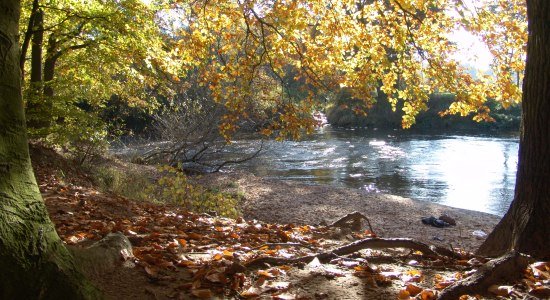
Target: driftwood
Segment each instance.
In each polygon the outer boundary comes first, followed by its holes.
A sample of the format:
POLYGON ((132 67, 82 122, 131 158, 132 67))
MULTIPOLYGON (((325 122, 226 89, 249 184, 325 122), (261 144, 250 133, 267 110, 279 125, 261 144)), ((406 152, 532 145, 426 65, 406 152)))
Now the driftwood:
POLYGON ((359 240, 326 252, 295 258, 265 257, 258 258, 245 263, 245 267, 253 267, 262 266, 266 264, 271 265, 280 265, 302 263, 309 262, 315 258, 322 262, 327 262, 340 256, 350 254, 367 248, 374 249, 399 248, 405 248, 420 251, 425 255, 431 257, 436 257, 461 258, 458 254, 448 249, 440 247, 432 246, 411 239, 401 238, 367 238, 365 239, 359 240))
POLYGON ((534 260, 528 256, 515 252, 511 252, 501 257, 491 260, 479 268, 478 271, 471 276, 463 280, 457 282, 443 290, 438 299, 441 300, 446 300, 457 299, 462 295, 469 294, 486 293, 488 288, 493 284, 505 281, 512 281, 523 275, 522 271, 534 260))

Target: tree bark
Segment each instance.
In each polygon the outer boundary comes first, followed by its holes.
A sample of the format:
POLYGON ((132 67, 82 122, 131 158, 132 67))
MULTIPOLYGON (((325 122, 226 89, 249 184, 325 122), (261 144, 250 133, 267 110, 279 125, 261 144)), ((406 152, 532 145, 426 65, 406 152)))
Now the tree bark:
POLYGON ((513 249, 540 259, 550 259, 550 84, 550 1, 544 0, 527 0, 528 28, 529 36, 528 40, 526 70, 523 84, 522 115, 522 128, 520 137, 518 167, 514 199, 507 213, 479 249, 477 254, 489 256, 499 256, 513 249))
POLYGON ((44 27, 43 23, 44 19, 44 12, 39 8, 34 15, 33 24, 33 31, 31 51, 31 83, 42 82, 43 78, 42 73, 42 48, 44 32, 44 27))
POLYGON ((39 9, 33 14, 32 33, 31 60, 30 83, 29 93, 26 96, 26 108, 27 126, 31 128, 43 128, 49 125, 47 116, 44 107, 43 86, 44 82, 43 73, 43 49, 44 27, 44 14, 43 10, 39 9))
POLYGON ((20 12, 20 0, 2 0, 0 4, 0 271, 0 299, 80 299, 97 298, 98 293, 77 270, 71 256, 59 238, 52 223, 49 218, 33 174, 29 156, 21 88, 21 80, 19 64, 18 24, 20 12))
POLYGON ((54 90, 52 86, 51 87, 51 82, 54 78, 55 72, 55 68, 57 61, 61 54, 58 49, 58 42, 53 32, 48 39, 48 46, 46 55, 46 59, 44 65, 44 80, 45 84, 44 89, 44 96, 49 97, 51 102, 54 95, 54 90))
POLYGON ((27 27, 21 47, 20 60, 21 79, 24 80, 25 74, 25 69, 26 55, 28 48, 30 42, 33 34, 34 28, 34 21, 36 14, 39 9, 39 4, 38 0, 33 0, 32 8, 27 27))

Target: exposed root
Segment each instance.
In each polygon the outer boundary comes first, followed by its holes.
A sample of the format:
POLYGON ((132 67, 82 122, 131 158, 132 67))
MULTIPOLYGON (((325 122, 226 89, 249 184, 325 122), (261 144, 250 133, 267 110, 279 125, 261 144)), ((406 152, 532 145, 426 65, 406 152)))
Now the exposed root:
POLYGON ((345 216, 326 226, 328 227, 332 227, 349 228, 354 231, 358 231, 361 230, 361 219, 366 220, 367 223, 370 231, 374 233, 373 229, 369 220, 366 216, 359 212, 355 211, 355 212, 348 214, 345 216))
POLYGON ((432 246, 411 239, 401 238, 367 238, 365 239, 359 240, 337 248, 327 252, 295 258, 263 257, 249 261, 245 266, 250 267, 262 266, 266 264, 271 265, 280 265, 302 263, 309 262, 315 258, 322 262, 326 262, 343 255, 350 254, 367 248, 374 249, 399 248, 405 248, 420 251, 426 256, 438 258, 444 256, 451 258, 459 258, 460 256, 456 253, 450 250, 444 248, 432 246))
POLYGON ((441 300, 446 300, 457 299, 462 295, 469 294, 486 293, 490 285, 500 282, 507 281, 512 281, 522 275, 522 271, 526 268, 529 263, 533 262, 532 258, 523 254, 515 252, 511 252, 501 257, 492 260, 481 266, 475 274, 450 286, 443 290, 438 299, 441 300))
POLYGON ((257 250, 263 248, 283 247, 295 247, 300 248, 298 247, 306 248, 310 250, 314 251, 314 248, 311 246, 306 244, 298 243, 294 243, 288 242, 290 243, 267 243, 262 245, 258 247, 252 248, 252 250, 257 250))

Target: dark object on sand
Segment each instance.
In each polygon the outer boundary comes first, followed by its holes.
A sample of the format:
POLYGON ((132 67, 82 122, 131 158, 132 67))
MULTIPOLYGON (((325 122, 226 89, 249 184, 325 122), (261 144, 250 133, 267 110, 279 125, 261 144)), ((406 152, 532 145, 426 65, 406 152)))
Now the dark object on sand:
POLYGON ((450 226, 450 224, 442 220, 436 218, 432 216, 428 217, 424 217, 421 219, 423 224, 429 225, 440 228, 450 226))

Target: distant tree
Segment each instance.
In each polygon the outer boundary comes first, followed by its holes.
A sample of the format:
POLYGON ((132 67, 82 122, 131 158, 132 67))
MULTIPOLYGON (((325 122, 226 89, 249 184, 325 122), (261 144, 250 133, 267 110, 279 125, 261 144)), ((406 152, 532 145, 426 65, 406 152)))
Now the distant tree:
POLYGON ((109 99, 114 95, 131 107, 139 107, 150 113, 158 104, 157 99, 159 95, 172 96, 171 81, 180 68, 169 47, 170 39, 163 31, 158 19, 160 14, 167 6, 165 1, 157 1, 149 4, 139 0, 107 1, 77 1, 65 0, 59 1, 23 0, 23 17, 19 30, 24 33, 21 43, 20 65, 25 82, 23 86, 30 132, 35 137, 43 138, 59 144, 80 139, 84 141, 102 140, 105 136, 107 124, 101 122, 99 117, 109 99))

